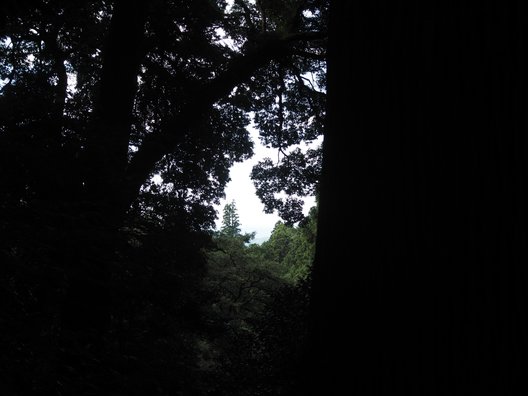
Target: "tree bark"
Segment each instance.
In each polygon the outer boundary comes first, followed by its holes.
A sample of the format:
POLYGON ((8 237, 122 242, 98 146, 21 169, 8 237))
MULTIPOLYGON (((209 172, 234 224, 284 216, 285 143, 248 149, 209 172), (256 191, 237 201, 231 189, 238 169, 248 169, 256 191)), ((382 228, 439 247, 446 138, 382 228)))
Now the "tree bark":
POLYGON ((133 105, 137 89, 137 77, 142 57, 142 42, 146 17, 145 3, 138 0, 130 1, 116 1, 104 49, 101 80, 94 106, 94 114, 87 142, 86 157, 86 184, 83 199, 75 204, 72 215, 75 219, 75 226, 65 239, 58 260, 66 270, 66 290, 61 312, 63 331, 62 343, 78 342, 103 348, 103 337, 110 320, 111 292, 108 285, 109 273, 117 243, 117 231, 123 220, 128 207, 124 205, 124 175, 127 167, 129 139, 131 129, 133 105), (90 334, 85 340, 73 340, 69 337, 80 338, 80 334, 90 334))
POLYGON ((131 131, 134 100, 137 90, 139 68, 144 54, 143 37, 147 11, 145 2, 136 0, 132 1, 117 1, 113 13, 103 53, 102 73, 97 99, 94 106, 94 116, 90 133, 87 140, 87 198, 101 206, 100 210, 109 219, 123 214, 127 209, 123 203, 124 178, 128 163, 129 140, 131 131))
POLYGON ((317 248, 314 272, 314 324, 307 380, 308 386, 326 395, 350 394, 367 395, 424 395, 511 394, 517 385, 526 390, 527 351, 526 290, 528 283, 526 236, 527 111, 525 65, 526 5, 522 2, 394 2, 333 2, 328 69, 328 126, 326 131, 317 248))

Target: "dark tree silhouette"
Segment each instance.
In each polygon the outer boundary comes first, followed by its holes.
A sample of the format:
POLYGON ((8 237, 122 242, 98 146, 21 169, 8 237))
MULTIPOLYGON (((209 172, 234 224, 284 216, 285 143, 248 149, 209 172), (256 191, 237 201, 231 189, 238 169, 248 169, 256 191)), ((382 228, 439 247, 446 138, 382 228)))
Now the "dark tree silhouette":
POLYGON ((315 333, 307 371, 308 394, 339 395, 343 394, 380 395, 511 394, 526 391, 527 349, 526 293, 528 282, 526 227, 527 146, 526 26, 526 3, 521 1, 503 2, 486 1, 366 2, 333 1, 329 45, 328 78, 328 120, 325 138, 314 282, 315 333), (344 183, 353 187, 352 194, 344 194, 344 183), (345 224, 346 232, 336 231, 336 224, 345 224))
MULTIPOLYGON (((11 136, 23 125, 33 133, 40 128, 34 123, 48 118, 53 125, 39 125, 46 130, 47 138, 38 135, 41 144, 51 151, 53 141, 60 155, 67 135, 78 161, 61 159, 59 170, 72 172, 69 178, 55 173, 39 183, 48 191, 51 182, 61 178, 60 191, 76 192, 92 204, 107 222, 120 223, 123 216, 153 172, 165 172, 165 180, 197 190, 188 180, 180 182, 182 171, 203 178, 200 172, 210 174, 216 183, 200 182, 221 190, 227 179, 226 170, 233 161, 243 158, 251 151, 244 128, 248 121, 243 111, 253 110, 264 139, 284 148, 304 138, 313 139, 320 133, 307 104, 315 93, 303 79, 303 74, 321 69, 321 42, 326 35, 324 23, 324 2, 304 1, 292 2, 279 12, 280 3, 258 7, 237 1, 231 14, 223 11, 224 2, 200 2, 157 1, 150 4, 138 1, 120 2, 69 2, 53 1, 15 9, 7 18, 2 49, 3 61, 2 77, 6 79, 3 96, 7 118, 1 127, 11 136), (40 114, 26 114, 36 108, 24 99, 28 97, 43 101, 39 106, 40 114), (77 82, 74 92, 67 89, 68 73, 75 74, 77 82), (200 152, 203 164, 191 155, 204 145, 209 149, 200 152), (233 43, 222 43, 222 30, 233 43), (278 94, 281 99, 284 109, 275 103, 278 94), (74 166, 82 168, 75 173, 69 169, 74 166)), ((214 194, 206 190, 200 198, 214 201, 214 194)), ((14 138, 4 137, 9 144, 14 138)))
MULTIPOLYGON (((210 204, 218 201, 228 180, 230 164, 251 154, 251 145, 245 127, 248 121, 245 111, 253 110, 264 137, 286 147, 302 138, 314 138, 316 125, 306 107, 296 103, 305 103, 314 92, 302 79, 303 74, 320 68, 322 41, 326 35, 324 21, 325 3, 315 1, 290 2, 286 7, 271 3, 258 6, 236 1, 232 12, 226 14, 224 2, 197 1, 192 3, 173 1, 66 2, 57 0, 8 6, 1 33, 2 77, 2 197, 7 218, 18 219, 12 213, 36 210, 50 219, 44 220, 73 245, 71 251, 78 251, 77 244, 87 244, 86 236, 63 235, 57 222, 73 222, 99 244, 109 246, 113 243, 112 231, 120 227, 131 205, 139 205, 144 212, 154 205, 147 196, 170 196, 172 202, 194 218, 197 230, 211 225, 214 214, 210 204), (302 128, 272 126, 276 117, 303 121, 302 128), (290 95, 283 103, 287 110, 275 107, 276 85, 281 87, 280 97, 290 95), (155 172, 161 175, 163 182, 160 187, 149 180, 155 172), (222 43, 223 30, 234 44, 222 43), (68 78, 76 78, 75 88, 68 89, 68 78), (266 109, 275 109, 272 114, 265 115, 266 109), (91 233, 95 224, 101 229, 91 233)), ((73 262, 85 261, 91 272, 97 257, 75 258, 73 262)))
POLYGON ((198 325, 199 280, 204 261, 197 253, 207 242, 202 232, 212 227, 215 214, 212 204, 218 202, 229 179, 229 166, 252 155, 252 145, 245 127, 250 123, 250 110, 264 140, 283 149, 303 139, 314 139, 320 127, 321 97, 306 80, 306 73, 324 74, 327 1, 258 2, 236 1, 228 11, 226 1, 136 0, 3 1, 0 16, 0 238, 2 329, 6 358, 1 358, 2 380, 30 394, 80 394, 83 384, 90 385, 81 391, 103 394, 105 380, 110 376, 116 394, 179 392, 193 373, 185 340, 198 325), (170 370, 188 365, 186 373, 170 376, 170 370), (150 363, 168 370, 143 370, 150 363), (171 345, 164 350, 160 343, 171 345))

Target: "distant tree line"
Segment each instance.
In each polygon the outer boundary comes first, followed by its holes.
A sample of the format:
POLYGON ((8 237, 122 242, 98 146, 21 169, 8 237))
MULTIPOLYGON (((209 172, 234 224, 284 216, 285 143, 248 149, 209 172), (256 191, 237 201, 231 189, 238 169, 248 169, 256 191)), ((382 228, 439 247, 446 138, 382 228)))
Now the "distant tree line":
POLYGON ((292 391, 298 379, 297 369, 301 366, 301 350, 304 345, 308 328, 309 290, 309 276, 315 248, 316 220, 316 210, 314 206, 307 218, 297 227, 285 225, 282 221, 277 223, 268 240, 259 245, 249 243, 254 235, 241 233, 235 202, 225 204, 221 230, 214 235, 212 248, 207 252, 207 273, 204 279, 205 287, 211 294, 211 302, 206 316, 216 331, 213 336, 202 340, 202 366, 209 372, 219 394, 236 395, 258 394, 259 390, 265 394, 285 395, 292 391))

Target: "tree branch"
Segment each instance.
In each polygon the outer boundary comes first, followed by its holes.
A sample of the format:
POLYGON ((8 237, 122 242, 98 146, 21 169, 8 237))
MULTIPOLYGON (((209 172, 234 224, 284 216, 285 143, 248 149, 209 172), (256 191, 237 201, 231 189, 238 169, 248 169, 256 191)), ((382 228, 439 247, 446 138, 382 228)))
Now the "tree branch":
MULTIPOLYGON (((191 96, 177 116, 165 123, 158 132, 148 136, 132 158, 127 171, 126 179, 129 198, 133 200, 141 186, 148 177, 155 165, 164 155, 173 151, 180 140, 198 119, 199 121, 216 101, 229 94, 234 87, 248 80, 256 70, 266 65, 269 61, 287 55, 289 49, 288 42, 278 39, 269 39, 254 47, 245 55, 234 58, 224 72, 212 81, 206 83, 191 96)), ((130 199, 127 204, 131 203, 130 199)))
POLYGON ((311 31, 294 33, 280 36, 265 33, 246 45, 246 54, 234 57, 222 73, 212 80, 205 83, 190 96, 177 115, 172 119, 164 123, 157 132, 152 133, 146 137, 139 149, 133 156, 130 162, 124 178, 125 184, 124 204, 128 207, 136 197, 141 187, 155 167, 156 163, 165 155, 173 151, 177 145, 181 141, 196 122, 204 117, 214 103, 229 94, 234 87, 246 81, 259 69, 274 59, 279 59, 291 54, 294 41, 305 41, 320 40, 327 37, 327 33, 311 31))
POLYGON ((251 18, 251 12, 248 6, 244 0, 235 0, 235 4, 239 6, 243 9, 244 13, 244 18, 250 30, 253 34, 256 30, 255 26, 252 21, 251 18))
POLYGON ((299 70, 295 70, 294 74, 297 80, 299 86, 302 90, 306 92, 309 104, 313 111, 315 116, 320 123, 324 126, 324 121, 321 116, 322 110, 314 103, 314 99, 312 95, 324 95, 324 94, 316 90, 312 82, 308 79, 302 76, 301 75, 299 70), (304 83, 303 80, 308 82, 312 88, 307 87, 304 83))
POLYGON ((282 66, 283 65, 279 65, 279 78, 280 80, 278 92, 278 124, 279 122, 278 129, 278 138, 279 150, 277 162, 279 162, 279 154, 282 149, 282 137, 284 126, 284 109, 283 96, 286 89, 284 79, 284 70, 282 66))
MULTIPOLYGON (((41 37, 45 45, 45 49, 49 54, 53 60, 53 69, 58 78, 56 94, 54 101, 58 109, 56 110, 61 112, 60 116, 61 116, 67 95, 67 71, 64 63, 66 59, 66 53, 59 47, 58 40, 58 32, 56 28, 53 31, 45 34, 41 37)), ((40 42, 40 37, 38 39, 40 42)))

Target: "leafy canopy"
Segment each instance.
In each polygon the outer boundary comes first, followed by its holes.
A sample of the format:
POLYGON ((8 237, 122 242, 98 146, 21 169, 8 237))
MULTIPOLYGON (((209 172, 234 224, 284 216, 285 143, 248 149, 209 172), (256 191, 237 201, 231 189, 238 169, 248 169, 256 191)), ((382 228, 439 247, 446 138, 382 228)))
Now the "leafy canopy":
MULTIPOLYGON (((2 336, 5 355, 0 360, 9 393, 36 394, 211 394, 203 388, 202 373, 194 369, 198 333, 205 327, 199 316, 207 295, 200 289, 206 268, 199 251, 206 243, 203 231, 212 228, 216 214, 212 207, 223 195, 232 163, 251 157, 253 147, 246 128, 253 120, 264 143, 280 152, 279 162, 267 162, 262 173, 253 175, 269 210, 278 207, 283 215, 294 214, 299 202, 282 207, 277 192, 304 194, 289 175, 305 173, 303 155, 294 154, 289 146, 315 139, 322 129, 324 76, 327 2, 322 0, 263 1, 183 0, 61 0, 23 1, 5 0, 0 5, 0 236, 2 336)), ((209 266, 210 273, 224 276, 210 279, 222 299, 215 310, 222 315, 225 309, 260 309, 271 294, 281 283, 265 269, 259 252, 240 239, 224 238, 227 255, 216 251, 216 266, 209 266), (237 269, 228 266, 239 258, 249 259, 253 266, 237 269)), ((223 321, 249 324, 250 314, 244 317, 234 315, 223 321)), ((278 264, 273 274, 285 274, 278 264)))
POLYGON ((10 209, 51 199, 59 205, 58 212, 64 212, 66 206, 75 211, 82 202, 90 202, 99 210, 121 214, 134 205, 142 213, 155 212, 160 200, 172 206, 189 219, 196 229, 211 227, 215 214, 210 204, 218 203, 229 177, 229 166, 252 155, 252 145, 246 127, 252 119, 264 144, 277 149, 280 159, 276 164, 266 159, 252 174, 267 211, 278 209, 280 214, 295 221, 299 219, 300 196, 312 193, 319 169, 319 152, 289 152, 287 148, 303 141, 313 141, 321 134, 324 107, 325 59, 327 0, 255 1, 237 0, 229 4, 223 0, 85 1, 48 0, 39 2, 7 2, 0 26, 0 157, 2 197, 10 202, 10 209), (285 201, 278 198, 281 191, 297 196, 285 201), (161 182, 152 180, 152 175, 159 175, 161 182))

